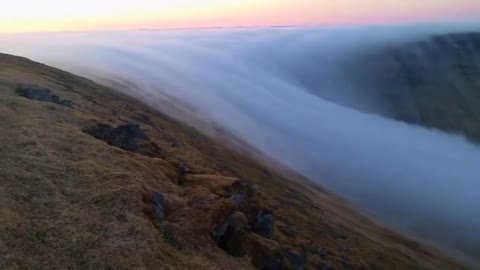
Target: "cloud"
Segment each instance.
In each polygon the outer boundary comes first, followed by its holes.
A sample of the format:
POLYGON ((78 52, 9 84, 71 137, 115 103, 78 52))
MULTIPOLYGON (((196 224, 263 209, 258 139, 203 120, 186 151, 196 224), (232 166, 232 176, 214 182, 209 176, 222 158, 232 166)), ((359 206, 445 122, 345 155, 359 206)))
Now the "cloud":
POLYGON ((195 109, 196 117, 222 128, 346 198, 382 222, 403 230, 415 236, 471 257, 478 256, 480 237, 480 218, 476 208, 480 203, 478 192, 480 185, 480 148, 462 137, 399 122, 382 116, 381 105, 369 95, 364 86, 355 84, 344 65, 353 57, 373 48, 418 39, 429 34, 472 29, 477 25, 447 26, 402 27, 340 28, 232 29, 228 30, 115 32, 20 35, 2 36, 0 49, 25 56, 95 78, 109 78, 126 81, 135 86, 129 93, 151 104, 182 101, 177 105, 195 109))

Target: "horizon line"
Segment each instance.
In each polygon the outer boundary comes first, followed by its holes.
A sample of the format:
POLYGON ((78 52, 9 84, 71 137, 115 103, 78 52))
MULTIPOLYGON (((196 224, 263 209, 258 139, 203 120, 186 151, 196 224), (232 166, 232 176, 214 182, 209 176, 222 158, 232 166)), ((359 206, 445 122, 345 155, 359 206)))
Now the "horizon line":
POLYGON ((400 22, 373 22, 359 23, 361 22, 353 23, 337 23, 315 24, 289 24, 281 25, 283 24, 263 25, 248 25, 226 26, 216 26, 194 27, 196 26, 188 27, 170 27, 140 28, 108 29, 85 29, 67 30, 33 31, 3 32, 0 31, 0 35, 17 34, 27 34, 56 33, 69 33, 92 32, 112 32, 135 31, 173 31, 196 30, 232 29, 243 29, 266 28, 287 28, 310 27, 351 27, 356 26, 363 27, 374 26, 411 25, 416 24, 420 25, 439 24, 453 24, 474 23, 478 23, 480 28, 480 20, 464 20, 442 21, 433 20, 431 21, 422 21, 400 22))

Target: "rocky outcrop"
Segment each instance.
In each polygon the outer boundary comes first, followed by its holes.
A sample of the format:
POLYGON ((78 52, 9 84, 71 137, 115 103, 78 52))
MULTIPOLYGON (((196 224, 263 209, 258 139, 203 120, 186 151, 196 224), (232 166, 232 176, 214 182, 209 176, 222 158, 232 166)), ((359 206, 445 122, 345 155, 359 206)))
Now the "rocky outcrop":
MULTIPOLYGON (((278 251, 279 244, 273 240, 274 236, 274 216, 272 211, 268 210, 264 210, 261 206, 257 205, 256 198, 257 193, 250 180, 244 179, 239 179, 223 187, 227 197, 236 209, 224 222, 217 223, 213 229, 213 238, 216 244, 227 253, 233 256, 241 256, 248 255, 252 257, 253 264, 259 269, 284 269, 289 260, 286 255, 278 251)), ((297 265, 299 260, 295 260, 294 256, 290 254, 290 257, 297 265)))
POLYGON ((162 220, 165 218, 165 198, 163 194, 158 192, 156 192, 153 194, 152 201, 155 211, 155 215, 157 219, 162 220))
POLYGON ((43 102, 48 102, 57 104, 65 107, 72 108, 74 104, 71 100, 62 100, 59 96, 52 94, 51 90, 32 85, 21 85, 17 87, 16 92, 18 95, 26 98, 43 102))
POLYGON ((143 211, 147 217, 148 217, 152 220, 157 221, 162 221, 165 219, 166 215, 166 203, 165 196, 163 193, 157 192, 148 192, 143 195, 143 202, 145 205, 143 211))
POLYGON ((135 153, 151 157, 159 157, 163 159, 164 155, 158 145, 150 141, 148 137, 138 124, 130 124, 122 125, 115 128, 105 124, 100 124, 90 128, 84 129, 85 132, 98 139, 105 141, 110 145, 116 147, 135 153))
POLYGON ((293 251, 288 250, 283 253, 285 258, 291 269, 299 270, 304 269, 307 262, 307 258, 306 254, 299 254, 293 251))
POLYGON ((267 210, 260 210, 254 217, 254 218, 251 223, 252 229, 252 231, 261 236, 265 238, 272 239, 273 239, 274 233, 274 217, 271 211, 267 210))
POLYGON ((248 221, 244 214, 240 212, 236 212, 231 215, 227 222, 218 225, 214 227, 213 234, 214 239, 217 245, 231 255, 236 256, 242 256, 246 254, 245 246, 245 242, 248 232, 248 221))

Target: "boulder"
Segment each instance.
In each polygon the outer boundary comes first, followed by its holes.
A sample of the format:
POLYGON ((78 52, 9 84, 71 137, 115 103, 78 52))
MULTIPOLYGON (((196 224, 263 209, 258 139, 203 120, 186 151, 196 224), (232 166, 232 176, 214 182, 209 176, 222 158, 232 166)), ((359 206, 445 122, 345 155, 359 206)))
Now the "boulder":
POLYGON ((292 251, 287 251, 282 254, 288 263, 291 269, 299 270, 303 270, 304 269, 307 262, 307 259, 306 254, 304 254, 300 255, 292 251))
POLYGON ((274 217, 271 211, 266 210, 262 210, 256 214, 251 224, 252 231, 261 236, 268 239, 273 239, 274 233, 274 217))
POLYGON ((246 203, 247 197, 245 194, 236 194, 231 197, 231 198, 234 204, 237 208, 238 209, 244 205, 246 203))
POLYGON ((253 191, 253 185, 251 181, 247 179, 240 179, 235 181, 229 185, 224 187, 225 192, 231 195, 240 194, 250 195, 253 191))
POLYGON ((247 201, 248 197, 252 196, 254 193, 253 185, 251 181, 247 179, 240 179, 235 181, 230 184, 223 187, 224 192, 225 191, 226 195, 230 197, 237 209, 239 209, 243 206, 244 206, 247 201))
POLYGON ((275 256, 270 255, 268 256, 264 256, 261 260, 261 264, 259 265, 259 269, 264 270, 279 270, 284 269, 281 258, 279 258, 275 256))
POLYGON ((177 168, 177 184, 180 185, 184 184, 185 180, 185 178, 188 174, 192 174, 193 172, 193 170, 191 168, 184 164, 179 164, 177 168))
POLYGON ((87 133, 96 138, 104 141, 113 146, 132 152, 151 157, 158 157, 163 158, 164 156, 160 148, 154 143, 150 141, 148 137, 138 124, 132 124, 127 124, 116 127, 117 128, 104 124, 102 124, 83 130, 87 133))
POLYGON ((138 149, 137 140, 140 139, 146 139, 147 137, 144 132, 140 129, 139 125, 133 124, 128 124, 120 126, 115 128, 105 124, 101 124, 88 130, 90 134, 98 139, 104 140, 109 144, 116 147, 121 148, 128 151, 134 151, 138 149))
POLYGON ((280 245, 275 241, 271 240, 261 237, 257 234, 251 233, 247 244, 248 254, 251 256, 253 265, 255 265, 257 269, 263 269, 267 270, 272 269, 285 269, 284 259, 281 253, 278 249, 280 245))
POLYGON ((39 101, 44 102, 48 102, 57 104, 66 107, 72 108, 74 103, 72 101, 68 100, 61 100, 59 96, 52 94, 50 90, 48 89, 30 85, 21 85, 16 89, 16 93, 20 96, 30 99, 39 101))
POLYGON ((165 217, 166 216, 165 211, 165 200, 164 195, 158 192, 155 192, 153 195, 152 199, 152 203, 154 207, 156 219, 163 220, 165 217))
POLYGON ((228 223, 229 223, 229 226, 236 229, 247 229, 248 227, 248 221, 245 215, 241 212, 238 212, 238 211, 231 215, 231 216, 228 223))
POLYGON ((244 244, 247 239, 248 231, 248 221, 246 217, 243 213, 237 211, 231 215, 227 221, 214 227, 213 234, 214 239, 218 246, 228 253, 233 256, 241 256, 245 255, 245 249, 244 244))

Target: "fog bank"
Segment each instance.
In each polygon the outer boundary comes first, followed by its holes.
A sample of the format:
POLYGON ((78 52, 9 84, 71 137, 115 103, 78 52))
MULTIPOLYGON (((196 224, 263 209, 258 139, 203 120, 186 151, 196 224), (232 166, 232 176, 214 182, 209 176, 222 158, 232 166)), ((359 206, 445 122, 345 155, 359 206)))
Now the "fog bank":
POLYGON ((151 104, 167 100, 178 100, 196 110, 196 116, 221 127, 259 149, 349 200, 384 223, 404 230, 419 238, 433 242, 473 258, 480 257, 480 216, 477 208, 480 204, 480 148, 463 137, 396 121, 384 116, 384 104, 369 95, 366 86, 353 83, 344 66, 350 58, 368 49, 420 39, 429 34, 475 29, 474 25, 464 26, 345 28, 341 29, 319 28, 251 29, 74 33, 0 35, 0 51, 20 55, 96 79, 103 78, 121 79, 133 85, 129 93, 151 104))

